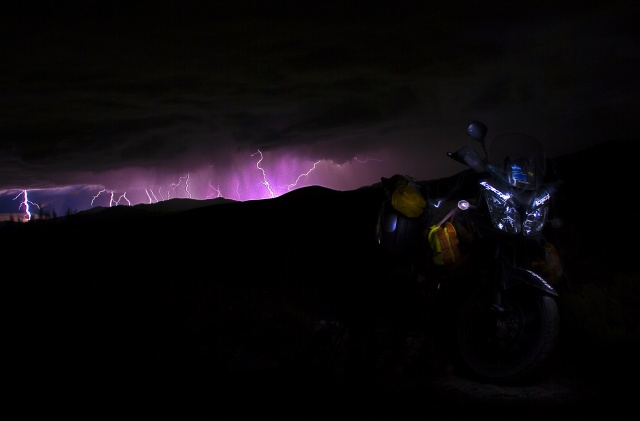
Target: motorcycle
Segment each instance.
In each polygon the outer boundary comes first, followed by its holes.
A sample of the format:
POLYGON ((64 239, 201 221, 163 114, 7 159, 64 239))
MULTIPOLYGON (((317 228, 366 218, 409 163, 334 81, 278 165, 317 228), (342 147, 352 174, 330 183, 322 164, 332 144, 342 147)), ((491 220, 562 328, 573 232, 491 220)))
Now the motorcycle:
POLYGON ((488 127, 474 120, 467 128, 468 143, 454 152, 447 152, 448 157, 468 167, 458 174, 437 180, 419 182, 406 175, 382 179, 387 197, 380 210, 376 231, 376 242, 395 263, 394 273, 408 274, 419 284, 424 285, 429 305, 438 304, 438 315, 444 315, 455 357, 455 367, 467 376, 486 382, 505 384, 525 381, 540 373, 555 351, 559 339, 560 315, 556 286, 563 277, 562 265, 549 231, 561 227, 561 220, 553 215, 552 199, 560 183, 546 176, 546 158, 541 144, 529 136, 517 133, 499 136, 494 139, 488 153, 485 139, 488 127))

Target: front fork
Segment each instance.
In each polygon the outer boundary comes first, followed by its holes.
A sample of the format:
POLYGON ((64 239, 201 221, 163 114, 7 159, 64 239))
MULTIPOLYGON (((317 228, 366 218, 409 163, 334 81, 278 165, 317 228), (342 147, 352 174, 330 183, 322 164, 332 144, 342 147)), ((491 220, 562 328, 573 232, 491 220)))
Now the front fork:
POLYGON ((511 263, 512 259, 508 258, 503 251, 503 245, 499 243, 496 247, 494 257, 494 274, 493 279, 496 280, 491 297, 491 306, 493 311, 502 314, 505 310, 502 304, 502 296, 505 291, 519 285, 543 292, 545 294, 557 297, 558 294, 554 287, 549 284, 544 278, 532 270, 516 266, 511 263))

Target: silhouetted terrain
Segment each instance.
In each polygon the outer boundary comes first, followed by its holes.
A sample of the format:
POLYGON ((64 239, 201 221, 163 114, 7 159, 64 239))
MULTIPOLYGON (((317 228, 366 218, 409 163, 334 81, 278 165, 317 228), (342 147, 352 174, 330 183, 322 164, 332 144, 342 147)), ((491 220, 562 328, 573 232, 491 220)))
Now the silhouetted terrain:
POLYGON ((525 419, 620 408, 635 397, 626 374, 637 369, 640 297, 638 293, 636 218, 622 207, 633 170, 629 144, 606 143, 598 147, 554 160, 557 173, 564 182, 559 199, 565 222, 561 251, 572 283, 560 292, 563 315, 560 349, 539 383, 526 388, 497 388, 460 379, 456 387, 446 348, 439 335, 437 312, 428 310, 413 284, 401 276, 395 277, 374 240, 374 228, 384 193, 380 184, 342 193, 320 187, 301 188, 275 199, 246 202, 217 200, 195 203, 177 202, 102 209, 48 220, 3 224, 0 228, 6 272, 4 299, 9 302, 8 337, 11 399, 23 410, 62 415, 141 415, 198 412, 208 415, 264 415, 300 419, 346 416, 460 415, 469 411, 495 411, 497 415, 513 414, 525 419))

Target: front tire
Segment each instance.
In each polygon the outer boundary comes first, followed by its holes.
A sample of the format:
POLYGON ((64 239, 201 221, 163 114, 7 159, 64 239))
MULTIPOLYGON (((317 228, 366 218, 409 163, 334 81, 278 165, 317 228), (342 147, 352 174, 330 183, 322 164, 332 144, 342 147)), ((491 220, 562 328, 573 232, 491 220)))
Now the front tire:
POLYGON ((485 299, 478 296, 468 299, 463 303, 456 327, 456 343, 463 371, 467 374, 482 381, 501 384, 526 382, 538 374, 549 359, 556 347, 559 335, 559 310, 555 298, 531 290, 523 289, 518 291, 504 291, 502 298, 502 306, 498 308, 485 299))

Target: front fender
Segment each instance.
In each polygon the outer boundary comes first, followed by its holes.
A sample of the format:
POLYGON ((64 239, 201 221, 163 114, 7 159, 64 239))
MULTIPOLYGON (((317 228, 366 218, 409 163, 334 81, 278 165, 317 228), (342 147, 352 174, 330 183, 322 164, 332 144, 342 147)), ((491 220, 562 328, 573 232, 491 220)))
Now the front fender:
POLYGON ((536 273, 530 270, 518 267, 512 267, 510 270, 510 275, 505 286, 505 289, 509 289, 516 285, 523 283, 540 290, 552 296, 558 297, 557 291, 542 277, 536 273))

